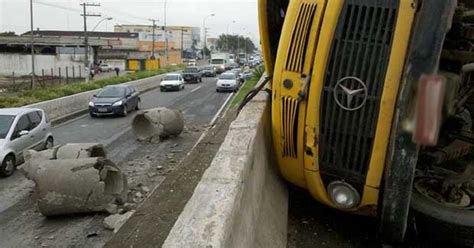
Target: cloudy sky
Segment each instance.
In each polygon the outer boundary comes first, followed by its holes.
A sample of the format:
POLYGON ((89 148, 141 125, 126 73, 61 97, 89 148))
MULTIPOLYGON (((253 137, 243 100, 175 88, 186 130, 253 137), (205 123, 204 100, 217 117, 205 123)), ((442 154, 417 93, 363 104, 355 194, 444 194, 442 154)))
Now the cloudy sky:
MULTIPOLYGON (((214 37, 226 32, 229 26, 229 33, 238 33, 242 35, 249 36, 254 40, 258 40, 257 0, 167 0, 167 25, 185 25, 202 27, 204 17, 211 14, 216 15, 206 20, 206 26, 209 30, 209 36, 214 37)), ((113 31, 113 24, 150 24, 148 18, 159 19, 158 25, 163 25, 165 0, 92 0, 88 3, 100 3, 101 7, 89 7, 88 12, 102 13, 102 17, 113 17, 112 21, 104 21, 97 27, 96 31, 113 31)), ((82 8, 79 4, 84 1, 78 0, 33 0, 34 10, 34 27, 46 30, 83 30, 82 8)), ((29 0, 0 0, 0 32, 13 31, 20 34, 30 29, 30 23, 29 0)), ((101 18, 91 16, 88 20, 88 28, 92 29, 101 18)))

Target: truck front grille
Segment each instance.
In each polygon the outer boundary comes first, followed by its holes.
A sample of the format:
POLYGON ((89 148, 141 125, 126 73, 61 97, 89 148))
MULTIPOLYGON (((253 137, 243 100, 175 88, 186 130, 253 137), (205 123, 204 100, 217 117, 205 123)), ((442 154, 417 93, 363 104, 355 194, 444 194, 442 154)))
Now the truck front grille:
POLYGON ((304 60, 306 56, 307 47, 309 42, 310 32, 317 7, 316 3, 302 3, 299 10, 296 24, 294 28, 290 45, 288 52, 288 59, 286 64, 286 68, 288 71, 299 72, 303 71, 304 60))
MULTIPOLYGON (((399 0, 346 0, 339 19, 335 33, 327 67, 323 90, 321 97, 320 114, 319 163, 324 182, 336 178, 351 181, 356 185, 363 186, 369 165, 373 146, 380 104, 388 65, 399 5, 399 0), (357 94, 352 101, 352 105, 363 106, 358 109, 349 111, 344 109, 336 103, 335 99, 339 99, 342 105, 351 107, 346 94, 342 91, 336 89, 337 84, 342 78, 353 77, 363 82, 367 88, 367 97, 363 94, 357 94)), ((355 80, 347 80, 344 86, 352 90, 360 88, 362 84, 355 80)))
POLYGON ((283 157, 287 157, 296 158, 297 156, 297 141, 298 119, 297 117, 298 113, 299 101, 291 97, 287 96, 288 97, 282 97, 282 104, 281 108, 282 112, 281 114, 282 120, 281 126, 282 128, 281 132, 283 141, 282 144, 283 157))

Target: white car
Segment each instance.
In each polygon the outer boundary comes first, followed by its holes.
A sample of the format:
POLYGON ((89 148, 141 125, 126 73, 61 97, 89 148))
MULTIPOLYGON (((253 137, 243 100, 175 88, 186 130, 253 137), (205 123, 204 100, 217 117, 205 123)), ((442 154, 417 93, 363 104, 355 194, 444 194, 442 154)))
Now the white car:
POLYGON ((239 88, 240 84, 238 78, 234 72, 227 72, 220 75, 218 80, 216 84, 216 90, 217 92, 226 91, 230 91, 237 92, 239 88))
POLYGON ((167 74, 162 80, 160 84, 160 89, 162 92, 170 90, 176 90, 178 91, 185 88, 185 83, 183 77, 179 74, 167 74))
POLYGON ((100 64, 99 69, 101 72, 107 72, 112 71, 112 67, 108 64, 100 64))
POLYGON ((24 160, 23 156, 25 151, 32 149, 37 150, 53 148, 54 142, 51 125, 44 111, 40 109, 26 108, 7 108, 5 109, 0 109, 0 176, 5 177, 12 175, 16 169, 16 165, 20 164, 24 160))

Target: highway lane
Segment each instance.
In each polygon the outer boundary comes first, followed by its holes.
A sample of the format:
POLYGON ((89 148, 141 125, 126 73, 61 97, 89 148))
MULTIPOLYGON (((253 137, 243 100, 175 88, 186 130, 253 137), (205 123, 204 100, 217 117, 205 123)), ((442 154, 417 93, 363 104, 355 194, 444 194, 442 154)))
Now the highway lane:
MULTIPOLYGON (((103 217, 88 216, 65 218, 58 221, 49 221, 38 213, 34 201, 34 184, 24 178, 21 172, 17 171, 12 177, 0 179, 0 227, 1 247, 35 247, 48 242, 51 247, 63 247, 79 241, 86 242, 84 232, 88 229, 98 229, 97 225, 102 221, 103 217), (54 236, 54 240, 44 237, 50 233, 54 236)), ((55 138, 56 144, 60 144, 80 142, 84 143, 93 142, 103 143, 107 145, 109 157, 116 163, 121 164, 139 159, 147 152, 157 154, 169 145, 165 142, 159 145, 149 144, 143 144, 136 141, 130 129, 130 124, 136 112, 132 112, 126 117, 114 117, 92 118, 88 115, 82 116, 55 127, 53 131, 55 138)), ((216 93, 215 88, 216 78, 207 78, 198 84, 187 84, 184 90, 177 92, 161 92, 157 89, 146 93, 141 96, 143 109, 163 106, 182 110, 185 118, 186 132, 174 141, 169 141, 180 145, 180 149, 190 149, 194 144, 221 107, 231 95, 227 93, 216 93)), ((104 235, 100 241, 89 243, 88 247, 99 246, 108 236, 104 235)))

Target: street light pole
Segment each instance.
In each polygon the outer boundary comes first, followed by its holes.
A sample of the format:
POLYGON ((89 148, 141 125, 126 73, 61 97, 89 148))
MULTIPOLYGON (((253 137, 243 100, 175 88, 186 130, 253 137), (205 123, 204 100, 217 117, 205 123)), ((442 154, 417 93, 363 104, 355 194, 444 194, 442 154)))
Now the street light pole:
POLYGON ((114 18, 110 17, 106 17, 106 18, 101 19, 94 27, 91 32, 95 31, 95 30, 99 25, 101 23, 106 20, 111 20, 114 18))
POLYGON ((155 29, 156 27, 155 22, 159 21, 154 19, 150 19, 148 20, 152 21, 152 26, 153 24, 152 29, 152 52, 151 59, 154 60, 155 60, 155 29))
POLYGON ((228 38, 229 34, 229 28, 231 24, 235 23, 235 20, 232 21, 232 22, 227 25, 227 29, 226 34, 227 38, 226 36, 226 49, 228 53, 229 51, 229 36, 228 38))
POLYGON ((203 60, 206 61, 206 57, 207 43, 207 37, 206 37, 207 35, 206 24, 205 24, 207 19, 211 17, 215 16, 214 12, 213 14, 211 14, 203 18, 203 28, 204 36, 203 34, 204 39, 203 56, 203 60))
POLYGON ((33 15, 33 0, 30 0, 30 15, 31 33, 31 48, 32 66, 31 83, 30 88, 33 89, 34 89, 35 81, 35 67, 34 48, 34 40, 33 15))

